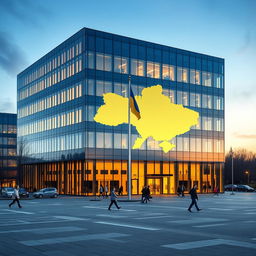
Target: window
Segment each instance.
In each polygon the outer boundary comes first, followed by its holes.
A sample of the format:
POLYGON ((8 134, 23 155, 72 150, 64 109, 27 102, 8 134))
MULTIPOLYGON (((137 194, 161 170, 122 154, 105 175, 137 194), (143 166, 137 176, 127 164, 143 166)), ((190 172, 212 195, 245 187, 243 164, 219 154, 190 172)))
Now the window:
POLYGON ((132 59, 131 62, 131 74, 134 75, 140 76, 144 76, 144 72, 145 62, 141 60, 132 59))
POLYGON ((174 90, 170 90, 170 99, 171 103, 175 103, 175 91, 174 90))
POLYGON ((89 106, 91 105, 87 106, 87 118, 88 116, 87 121, 94 121, 95 111, 95 106, 89 106))
POLYGON ((88 143, 88 147, 93 148, 95 147, 95 136, 94 132, 88 132, 87 137, 88 143))
POLYGON ((114 133, 114 148, 119 149, 121 149, 121 134, 117 133, 114 133))
POLYGON ((128 73, 128 58, 123 57, 119 57, 115 56, 114 59, 114 72, 126 74, 128 73))
POLYGON ((202 106, 203 108, 207 108, 211 109, 212 107, 212 96, 210 95, 204 95, 203 93, 202 98, 202 106))
POLYGON ((95 93, 94 80, 90 79, 88 80, 87 81, 87 88, 88 86, 87 93, 89 95, 95 95, 95 93))
POLYGON ((223 101, 223 97, 214 96, 214 109, 219 110, 223 110, 224 106, 223 101))
POLYGON ((191 84, 195 84, 195 70, 190 70, 190 82, 191 84))
POLYGON ((104 70, 104 54, 97 53, 96 56, 96 69, 99 70, 104 70))
POLYGON ((155 78, 159 79, 160 77, 160 64, 159 63, 155 63, 154 66, 154 78, 155 78))
POLYGON ((205 130, 212 130, 212 118, 210 117, 204 117, 203 115, 202 120, 202 129, 205 130))
POLYGON ((103 146, 104 138, 104 133, 102 132, 96 132, 96 147, 99 148, 103 148, 104 144, 103 146))
POLYGON ((214 81, 214 87, 219 88, 223 88, 223 76, 220 74, 215 74, 213 75, 214 81))
POLYGON ((147 62, 147 77, 153 78, 154 76, 154 63, 152 62, 147 62))
POLYGON ((207 72, 202 72, 202 85, 205 86, 210 86, 212 85, 212 81, 210 80, 212 80, 212 76, 211 73, 207 72))
POLYGON ((190 93, 190 105, 191 107, 195 107, 195 93, 190 93))
POLYGON ((214 129, 215 131, 219 131, 223 132, 224 130, 224 120, 221 118, 214 118, 214 129))
POLYGON ((127 149, 128 147, 128 135, 126 134, 122 134, 122 142, 121 140, 122 149, 127 149))
POLYGON ((105 133, 104 144, 104 148, 112 148, 113 147, 112 138, 112 133, 105 133))
POLYGON ((174 81, 175 79, 175 77, 174 66, 166 65, 168 64, 163 64, 162 69, 162 78, 166 80, 169 80, 174 81))
POLYGON ((94 53, 92 52, 88 52, 88 68, 90 69, 94 69, 95 68, 94 53))
POLYGON ((185 106, 188 106, 188 92, 177 91, 177 104, 181 104, 185 106))
POLYGON ((162 78, 166 80, 170 80, 170 74, 169 65, 167 65, 163 64, 162 69, 162 78))
POLYGON ((201 81, 200 76, 200 71, 197 71, 196 69, 195 78, 195 84, 200 85, 201 81))
POLYGON ((97 53, 96 56, 96 68, 97 70, 110 71, 112 70, 112 59, 111 55, 109 55, 105 54, 105 55, 102 53, 97 53))
POLYGON ((178 67, 177 70, 177 80, 178 82, 182 82, 187 83, 188 81, 188 70, 189 69, 185 68, 178 67))
POLYGON ((97 80, 96 83, 96 96, 102 96, 102 95, 104 92, 104 82, 102 81, 97 80))

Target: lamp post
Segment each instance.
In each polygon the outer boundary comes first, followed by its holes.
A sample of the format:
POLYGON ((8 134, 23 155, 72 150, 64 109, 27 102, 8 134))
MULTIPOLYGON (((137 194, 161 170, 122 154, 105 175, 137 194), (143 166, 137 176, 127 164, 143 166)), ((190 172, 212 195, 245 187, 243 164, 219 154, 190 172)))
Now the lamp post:
POLYGON ((247 169, 245 172, 245 173, 247 176, 247 185, 249 185, 249 179, 250 173, 247 169))
POLYGON ((232 146, 230 150, 231 156, 231 162, 232 176, 232 191, 231 195, 234 195, 234 190, 233 192, 234 186, 234 174, 233 161, 233 157, 234 151, 233 153, 232 146))

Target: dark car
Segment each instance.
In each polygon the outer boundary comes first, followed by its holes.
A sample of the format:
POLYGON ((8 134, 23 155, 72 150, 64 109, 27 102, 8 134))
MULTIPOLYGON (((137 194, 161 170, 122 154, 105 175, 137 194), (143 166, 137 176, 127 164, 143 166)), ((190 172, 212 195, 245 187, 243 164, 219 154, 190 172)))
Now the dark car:
POLYGON ((19 188, 19 195, 20 197, 24 197, 28 198, 29 196, 29 192, 24 188, 19 188))
POLYGON ((46 188, 42 189, 38 191, 33 193, 33 196, 36 198, 54 198, 58 197, 59 193, 58 195, 58 192, 56 188, 46 188))
POLYGON ((237 191, 248 192, 254 192, 255 190, 255 189, 247 185, 237 185, 237 191))
MULTIPOLYGON (((224 186, 225 191, 232 191, 232 184, 229 184, 227 185, 224 186)), ((237 185, 233 184, 233 191, 237 191, 237 185)))

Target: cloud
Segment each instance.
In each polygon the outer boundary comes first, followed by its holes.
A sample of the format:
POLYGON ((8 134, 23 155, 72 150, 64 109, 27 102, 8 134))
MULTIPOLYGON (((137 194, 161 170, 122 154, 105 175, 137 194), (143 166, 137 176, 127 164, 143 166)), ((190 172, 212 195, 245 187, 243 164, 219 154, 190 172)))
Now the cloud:
POLYGON ((243 139, 256 139, 256 134, 247 134, 233 133, 233 134, 236 138, 243 139))
POLYGON ((0 50, 1 48, 0 55, 0 68, 2 69, 10 75, 15 77, 22 67, 26 64, 26 60, 25 55, 19 46, 15 44, 13 40, 11 40, 11 36, 7 33, 3 32, 0 31, 0 50))
POLYGON ((16 113, 14 102, 9 98, 3 98, 5 99, 0 99, 0 112, 16 113))
POLYGON ((40 20, 39 16, 43 16, 47 17, 50 13, 50 11, 38 3, 38 1, 26 0, 21 1, 19 0, 1 0, 0 3, 0 8, 3 18, 5 13, 6 14, 14 18, 20 22, 25 25, 29 25, 36 26, 36 27, 40 26, 40 20))

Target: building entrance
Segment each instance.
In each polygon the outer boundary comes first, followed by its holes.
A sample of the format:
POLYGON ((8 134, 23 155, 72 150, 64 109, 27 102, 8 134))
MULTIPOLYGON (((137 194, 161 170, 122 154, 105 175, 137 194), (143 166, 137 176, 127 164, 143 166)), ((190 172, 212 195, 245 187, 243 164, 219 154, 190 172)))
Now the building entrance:
POLYGON ((150 191, 152 195, 153 194, 156 195, 161 194, 161 190, 162 178, 148 178, 147 181, 147 185, 151 186, 150 187, 150 191))

